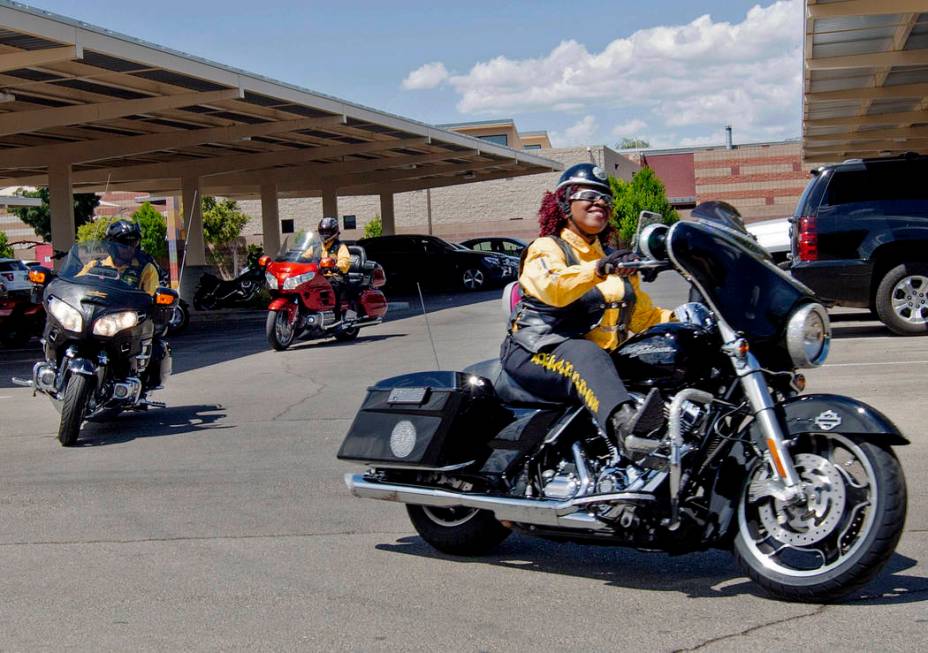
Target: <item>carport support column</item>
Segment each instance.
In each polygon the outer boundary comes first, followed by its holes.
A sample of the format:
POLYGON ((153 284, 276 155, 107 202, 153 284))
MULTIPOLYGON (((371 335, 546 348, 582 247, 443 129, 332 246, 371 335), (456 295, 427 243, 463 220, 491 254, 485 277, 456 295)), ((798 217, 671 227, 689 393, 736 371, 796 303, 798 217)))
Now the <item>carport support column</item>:
POLYGON ((339 215, 338 210, 338 204, 337 189, 333 187, 324 187, 322 190, 322 201, 323 217, 334 217, 337 219, 339 215))
POLYGON ((184 222, 187 226, 186 243, 186 266, 205 266, 207 262, 203 233, 200 187, 200 179, 195 177, 182 178, 182 202, 184 222))
POLYGON ((383 235, 395 235, 394 201, 394 193, 381 193, 380 198, 382 229, 383 235))
POLYGON ((261 198, 263 242, 264 252, 273 256, 280 248, 280 232, 279 209, 276 183, 262 184, 260 188, 261 198))
POLYGON ((75 228, 74 206, 72 182, 72 167, 70 163, 57 163, 49 166, 48 171, 48 183, 52 245, 54 249, 68 251, 75 242, 75 228))

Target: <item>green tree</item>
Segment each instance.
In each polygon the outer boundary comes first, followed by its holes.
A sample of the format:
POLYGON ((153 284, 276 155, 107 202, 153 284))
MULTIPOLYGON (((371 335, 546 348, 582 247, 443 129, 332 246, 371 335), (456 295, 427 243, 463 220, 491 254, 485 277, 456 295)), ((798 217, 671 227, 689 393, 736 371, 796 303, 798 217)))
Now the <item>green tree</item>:
MULTIPOLYGON (((17 194, 26 197, 41 198, 42 204, 37 207, 12 207, 11 211, 23 222, 32 227, 36 235, 47 242, 51 242, 51 217, 49 201, 49 192, 47 188, 40 188, 34 191, 20 189, 17 194)), ((78 227, 92 220, 94 212, 100 201, 98 195, 91 193, 73 194, 75 226, 78 227)))
POLYGON ((383 235, 382 222, 381 218, 378 213, 364 226, 364 238, 369 238, 378 237, 383 235))
POLYGON ((622 244, 629 244, 634 236, 639 214, 643 209, 663 214, 665 224, 671 224, 679 220, 679 216, 668 200, 664 185, 650 167, 644 167, 635 173, 631 181, 626 181, 612 177, 608 178, 614 197, 614 212, 612 220, 622 244))
MULTIPOLYGON (((142 234, 141 249, 155 259, 162 260, 167 256, 167 248, 166 237, 167 231, 165 219, 149 202, 144 202, 128 219, 139 224, 142 234)), ((96 240, 102 240, 109 225, 118 220, 125 219, 119 216, 101 217, 81 225, 77 231, 77 241, 81 243, 96 240)))
POLYGON ((642 149, 650 147, 650 143, 647 140, 635 137, 624 137, 620 142, 616 144, 617 149, 642 149))
POLYGON ((12 247, 9 246, 7 236, 4 231, 0 231, 0 258, 14 258, 14 253, 12 247))
POLYGON ((209 259, 224 272, 230 269, 230 262, 233 249, 244 227, 251 218, 240 210, 236 201, 228 199, 218 199, 205 195, 202 200, 202 208, 204 240, 210 247, 209 259))

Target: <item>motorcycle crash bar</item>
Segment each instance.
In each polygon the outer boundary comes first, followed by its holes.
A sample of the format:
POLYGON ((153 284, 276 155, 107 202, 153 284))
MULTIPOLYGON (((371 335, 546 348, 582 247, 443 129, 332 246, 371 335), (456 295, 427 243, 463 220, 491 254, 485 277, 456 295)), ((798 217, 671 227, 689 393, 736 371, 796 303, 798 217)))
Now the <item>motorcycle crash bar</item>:
POLYGON ((463 507, 487 510, 493 512, 497 520, 531 525, 583 530, 610 531, 615 530, 613 525, 583 510, 595 504, 637 503, 654 501, 654 495, 632 492, 581 496, 564 502, 547 499, 524 499, 472 494, 434 488, 417 487, 373 481, 363 475, 347 473, 345 477, 346 485, 354 496, 431 507, 463 507))

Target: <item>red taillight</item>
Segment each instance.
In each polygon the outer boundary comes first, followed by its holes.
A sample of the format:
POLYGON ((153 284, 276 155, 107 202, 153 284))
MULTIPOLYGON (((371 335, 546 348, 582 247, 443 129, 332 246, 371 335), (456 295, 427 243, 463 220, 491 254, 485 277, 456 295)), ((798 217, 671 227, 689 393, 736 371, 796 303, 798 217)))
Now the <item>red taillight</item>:
POLYGON ((814 216, 808 216, 799 218, 798 227, 797 252, 800 261, 814 261, 818 259, 817 244, 816 220, 814 216))

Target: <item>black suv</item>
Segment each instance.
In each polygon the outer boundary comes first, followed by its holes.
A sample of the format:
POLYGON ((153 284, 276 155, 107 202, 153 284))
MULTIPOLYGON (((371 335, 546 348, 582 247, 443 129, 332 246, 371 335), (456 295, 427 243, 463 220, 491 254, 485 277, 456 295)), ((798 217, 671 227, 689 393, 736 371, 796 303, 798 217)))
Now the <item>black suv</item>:
POLYGON ((479 290, 493 284, 503 284, 515 279, 516 265, 510 257, 470 250, 461 246, 457 246, 434 236, 422 235, 395 235, 362 239, 357 243, 365 249, 369 258, 377 261, 384 269, 388 285, 394 289, 398 287, 414 288, 416 281, 429 288, 451 288, 469 290, 479 290))
POLYGON ((928 334, 928 176, 928 156, 907 155, 899 157, 880 159, 852 160, 813 171, 813 176, 800 199, 791 222, 791 273, 823 299, 843 306, 869 308, 895 333, 905 335, 928 334))

